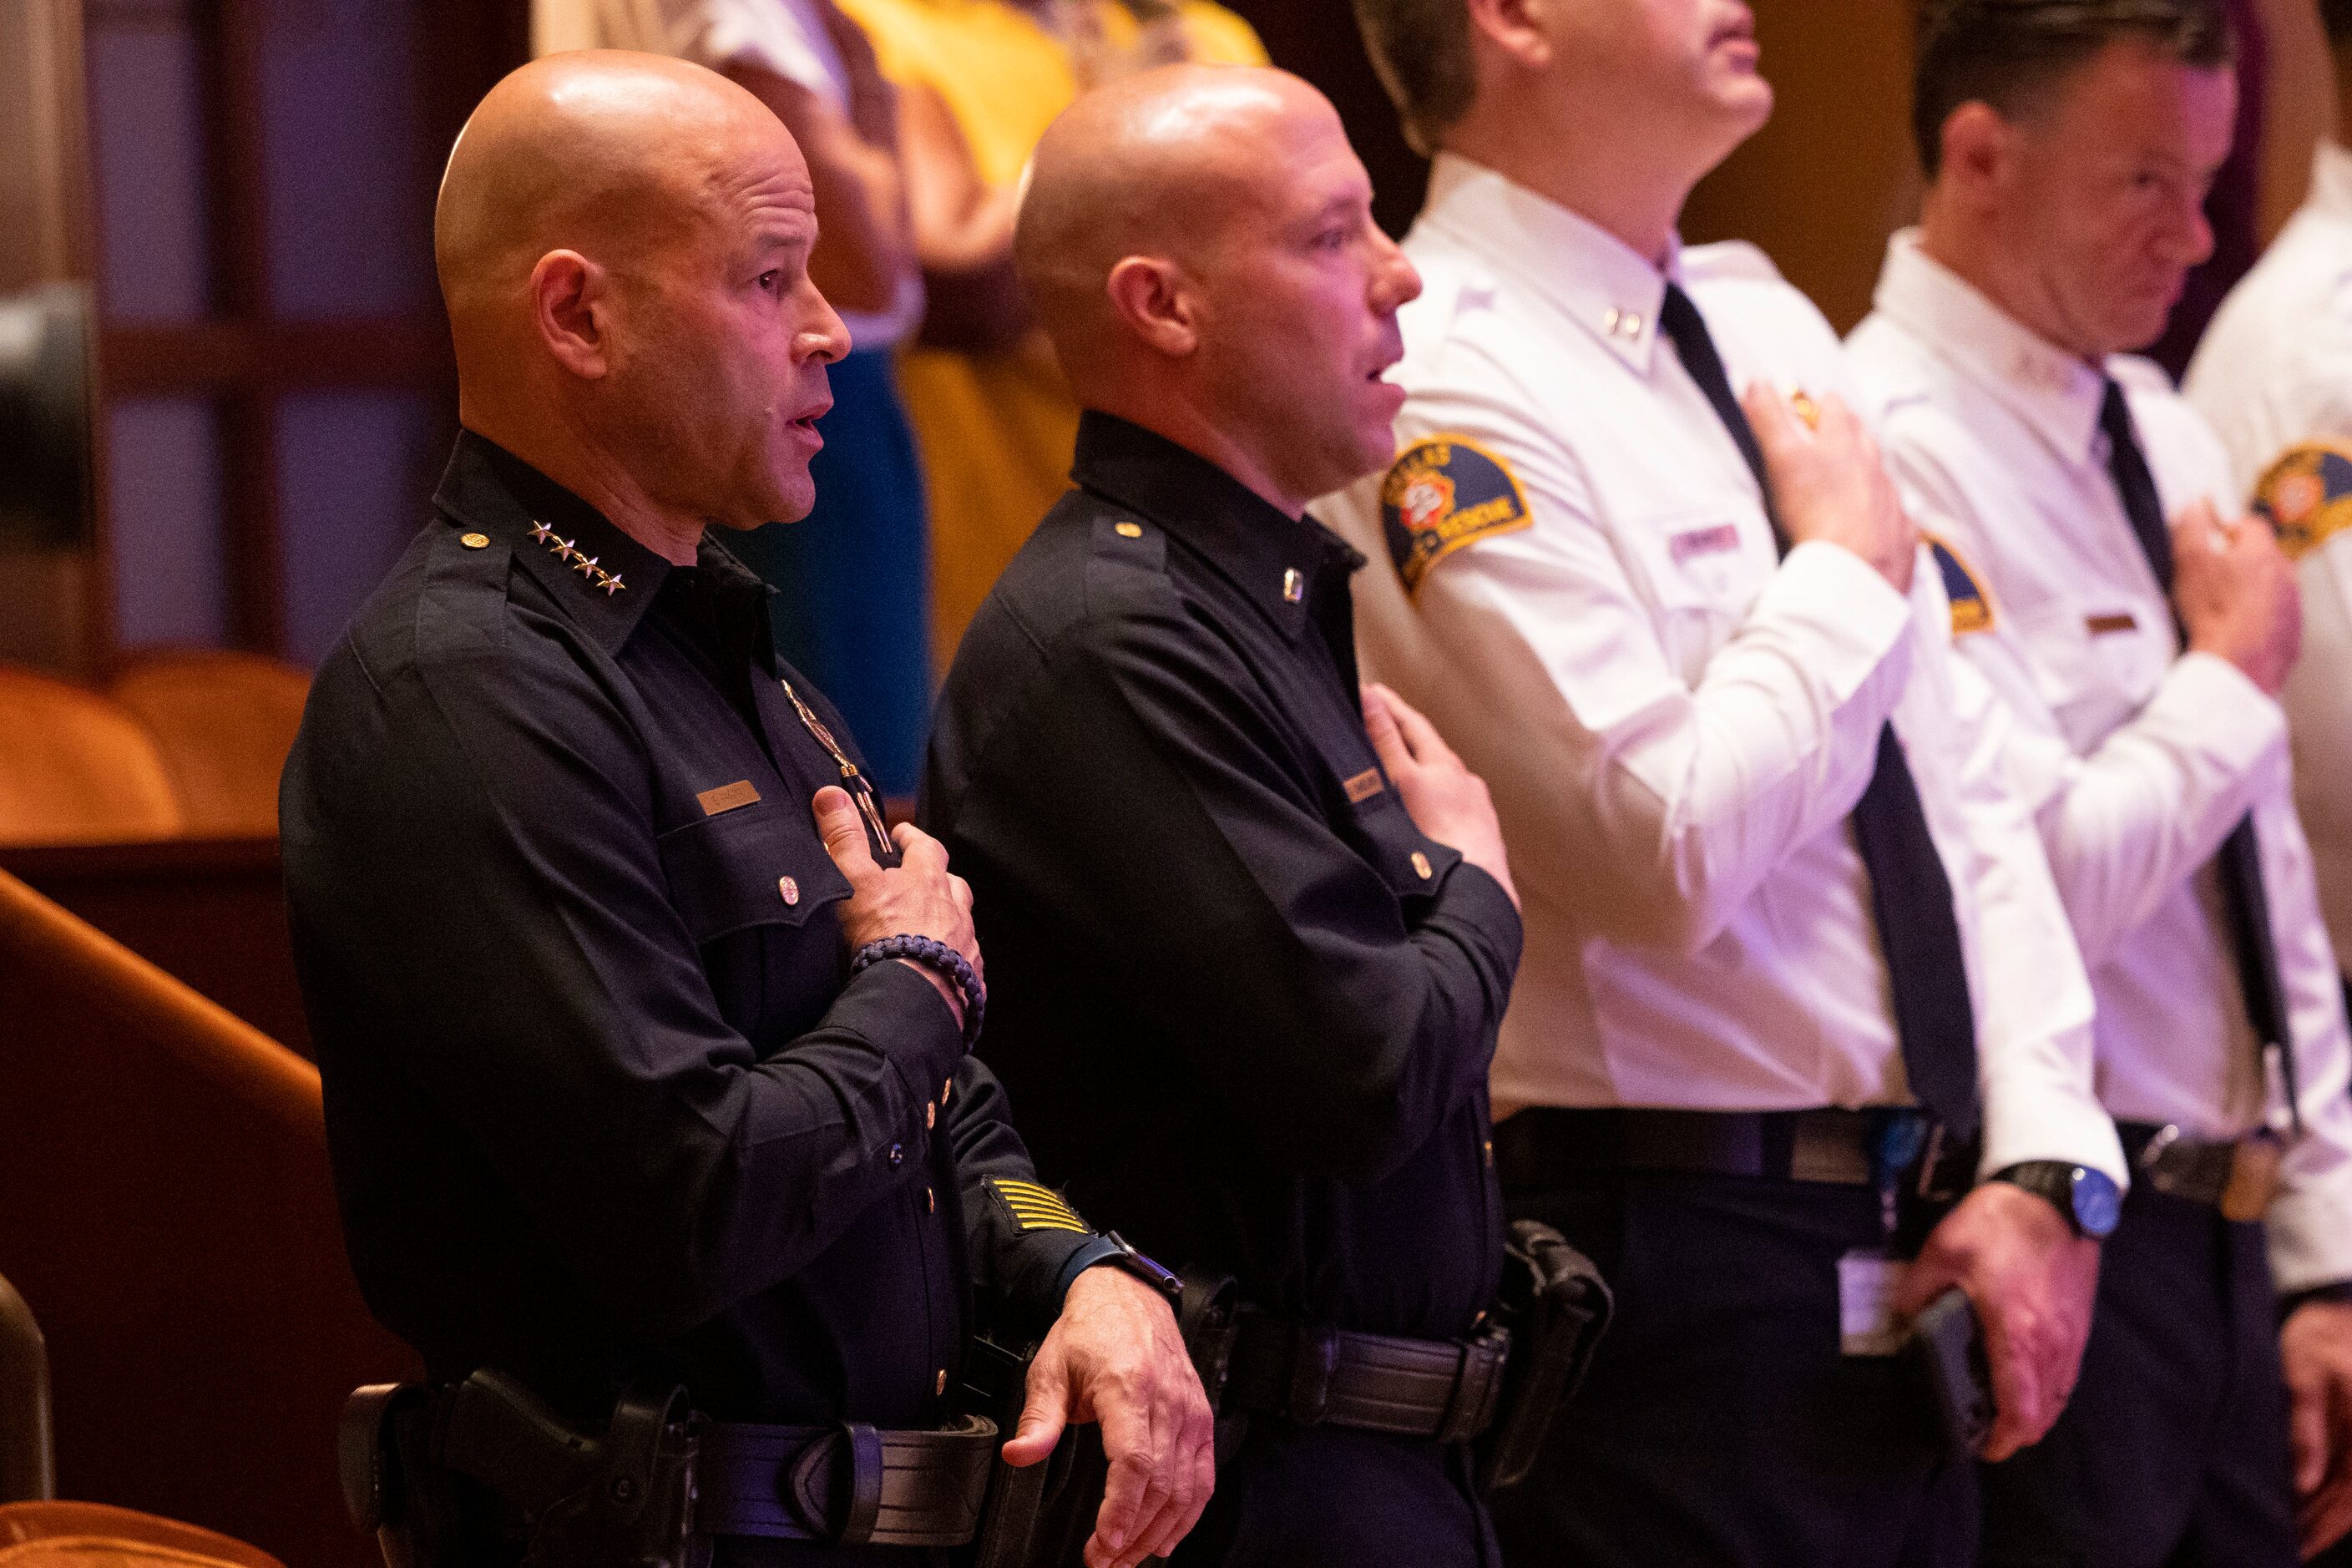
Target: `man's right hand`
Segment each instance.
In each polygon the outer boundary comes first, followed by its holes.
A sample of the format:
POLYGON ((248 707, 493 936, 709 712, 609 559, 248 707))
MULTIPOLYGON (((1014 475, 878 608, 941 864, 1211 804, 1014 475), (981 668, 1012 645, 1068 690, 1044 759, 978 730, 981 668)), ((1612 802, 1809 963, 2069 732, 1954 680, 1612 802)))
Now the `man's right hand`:
POLYGON ((2040 1440, 2062 1413, 2074 1389, 2092 1319, 2100 1260, 2099 1243, 2075 1235, 2071 1225, 2049 1200, 2011 1184, 1987 1181, 1971 1191, 1931 1231, 1918 1258, 1906 1270, 1894 1304, 1899 1315, 1912 1316, 1952 1284, 1965 1289, 1982 1324, 1997 1415, 1980 1456, 1995 1463, 2040 1440))
POLYGON ((1519 901, 1509 870, 1498 822, 1486 784, 1447 746, 1430 721, 1387 687, 1368 682, 1361 690, 1366 731, 1381 765, 1395 786, 1414 825, 1427 837, 1454 848, 1496 880, 1517 906, 1519 901))
POLYGON ((2200 500, 2186 510, 2172 529, 2176 602, 2187 633, 2189 650, 2213 654, 2231 662, 2272 697, 2279 694, 2301 648, 2302 614, 2295 573, 2269 526, 2252 519, 2232 525, 2221 522, 2210 504, 2200 500))
POLYGON ((1843 546, 1879 572, 1898 592, 1908 595, 1918 548, 1918 536, 1886 471, 1877 444, 1841 398, 1826 394, 1817 401, 1818 417, 1810 430, 1783 395, 1765 383, 1749 386, 1742 404, 1760 449, 1777 511, 1791 546, 1815 540, 1843 546))
MULTIPOLYGON (((901 825, 892 835, 902 858, 897 868, 884 868, 874 858, 863 817, 846 790, 826 785, 812 800, 815 823, 828 852, 852 889, 839 914, 842 927, 850 952, 891 936, 914 935, 939 941, 960 953, 980 973, 982 959, 971 918, 972 893, 964 879, 949 872, 947 852, 940 842, 911 825, 901 825)), ((950 984, 925 965, 911 965, 929 978, 962 1020, 962 1000, 950 984)))

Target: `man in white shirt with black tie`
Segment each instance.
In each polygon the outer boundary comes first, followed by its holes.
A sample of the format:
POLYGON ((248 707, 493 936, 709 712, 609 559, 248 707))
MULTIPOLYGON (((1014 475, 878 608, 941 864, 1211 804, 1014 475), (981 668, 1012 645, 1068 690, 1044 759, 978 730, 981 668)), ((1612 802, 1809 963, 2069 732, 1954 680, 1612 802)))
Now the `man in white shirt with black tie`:
POLYGON ((1891 464, 1918 499, 1956 604, 1955 646, 2000 692, 2019 720, 2006 770, 2033 809, 2097 994, 2098 1085, 2134 1165, 2074 1405, 2042 1445, 1985 1472, 1985 1563, 2000 1568, 2063 1560, 2090 1564, 2292 1564, 2299 1557, 2292 1471, 2309 1500, 2304 1543, 2323 1544, 2346 1484, 2345 1402, 2352 1394, 2352 1121, 2343 1001, 2293 799, 2279 691, 2296 652, 2299 621, 2292 573, 2266 526, 2242 522, 2220 444, 2155 365, 2122 356, 2157 338, 2188 271, 2211 247, 2200 204, 2229 148, 2236 102, 2227 21, 2219 0, 1944 0, 1921 34, 1915 121, 1929 179, 1921 227, 1894 238, 1873 312, 1850 343, 1891 464), (2282 1343, 2297 1407, 2292 1466, 2282 1343))
POLYGON ((1949 657, 1948 608, 1869 439, 1845 405, 1843 352, 1821 315, 1750 247, 1681 247, 1674 229, 1688 190, 1763 122, 1770 107, 1746 7, 1727 0, 1357 0, 1369 43, 1412 135, 1437 156, 1428 203, 1404 245, 1426 286, 1402 311, 1401 454, 1388 473, 1317 508, 1377 563, 1357 583, 1360 645, 1368 664, 1428 715, 1492 787, 1525 899, 1528 947, 1495 1066, 1496 1159, 1512 1212, 1554 1223, 1612 1275, 1619 1317, 1533 1477, 1495 1502, 1507 1558, 1532 1564, 1970 1564, 1975 1481, 1891 1350, 1911 1309, 1958 1283, 1986 1321, 2002 1454, 2040 1436, 2071 1387, 2122 1157, 2090 1085, 2090 994, 2036 837, 1998 771, 2000 715, 1985 686, 1949 657))

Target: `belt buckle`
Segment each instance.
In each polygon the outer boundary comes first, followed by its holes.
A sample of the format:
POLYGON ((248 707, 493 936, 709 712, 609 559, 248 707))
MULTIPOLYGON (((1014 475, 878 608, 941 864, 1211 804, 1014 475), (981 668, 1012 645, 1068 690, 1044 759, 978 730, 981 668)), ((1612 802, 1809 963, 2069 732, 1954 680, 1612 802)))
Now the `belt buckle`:
POLYGON ((1459 1343, 1460 1359, 1454 1389, 1434 1435, 1439 1443, 1464 1443, 1481 1435, 1491 1423, 1499 1401, 1503 1373, 1508 1359, 1511 1339, 1508 1330, 1491 1323, 1459 1343))
POLYGON ((2241 1223, 2258 1221, 2265 1215, 2280 1186, 2285 1143, 2275 1132, 2264 1127, 2237 1141, 2233 1145, 2229 1176, 2217 1205, 2225 1218, 2241 1223))

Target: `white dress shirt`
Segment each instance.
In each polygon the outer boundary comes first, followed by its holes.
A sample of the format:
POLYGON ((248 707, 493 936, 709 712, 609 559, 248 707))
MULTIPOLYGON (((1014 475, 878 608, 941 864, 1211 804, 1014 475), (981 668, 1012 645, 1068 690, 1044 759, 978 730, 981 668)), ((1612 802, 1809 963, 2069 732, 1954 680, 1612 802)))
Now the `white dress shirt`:
POLYGON ((2287 1187, 2273 1211, 2273 1268, 2285 1289, 2352 1277, 2352 1102, 2347 1101, 2347 1037, 2336 965, 2316 904, 2309 852, 2294 808, 2284 717, 2277 704, 2223 658, 2181 652, 2170 612, 2111 479, 2100 416, 2105 373, 2121 384, 2168 517, 2202 497, 2229 516, 2232 487, 2219 441, 2154 364, 2119 356, 2096 368, 2044 342, 1923 251, 1914 233, 1894 238, 1871 314, 1849 342, 1855 374, 1870 397, 1887 459, 1990 606, 1955 645, 1999 691, 2018 718, 2007 766, 2018 792, 2032 803, 2095 987, 2100 1099, 2118 1120, 2175 1125, 2192 1136, 2225 1140, 2286 1117, 2283 1093, 2264 1070, 2247 1013, 2211 858, 2250 809, 2255 820, 2310 1133, 2289 1156, 2287 1187))
MULTIPOLYGON (((2352 150, 2323 142, 2305 204, 2216 314, 2189 367, 2184 391, 2217 430, 2230 456, 2234 505, 2243 508, 2260 479, 2284 457, 2331 452, 2352 459, 2352 150)), ((2297 803, 2313 848, 2323 909, 2334 935, 2338 965, 2352 973, 2352 528, 2295 542, 2305 607, 2305 651, 2284 693, 2297 782, 2297 803)), ((2352 507, 2338 506, 2329 515, 2336 524, 2352 520, 2352 507)))
MULTIPOLYGON (((1864 868, 1846 827, 1892 716, 1952 885, 1979 1032, 1987 1170, 2030 1158, 2081 1162, 2124 1179, 2119 1146, 2091 1090, 2090 993, 2029 817, 2000 778, 1999 705, 1948 652, 1948 609, 1925 563, 1907 601, 1854 553, 1816 542, 1779 561, 1757 484, 1726 429, 1655 325, 1668 275, 1683 283, 1706 319, 1736 385, 1762 377, 1790 392, 1845 393, 1841 345, 1816 310, 1750 247, 1681 250, 1666 274, 1580 216, 1464 159, 1444 155, 1406 247, 1426 286, 1405 311, 1400 468, 1459 442, 1464 507, 1439 516, 1441 486, 1391 490, 1447 545, 1407 589, 1398 571, 1376 564, 1357 584, 1360 635, 1367 667, 1424 710, 1493 788, 1525 907, 1527 947, 1494 1069, 1497 1114, 1528 1104, 1759 1110, 1901 1103, 1908 1098, 1864 868), (1476 501, 1507 473, 1513 501, 1476 501)), ((1316 509, 1378 562, 1391 560, 1378 478, 1316 509)))

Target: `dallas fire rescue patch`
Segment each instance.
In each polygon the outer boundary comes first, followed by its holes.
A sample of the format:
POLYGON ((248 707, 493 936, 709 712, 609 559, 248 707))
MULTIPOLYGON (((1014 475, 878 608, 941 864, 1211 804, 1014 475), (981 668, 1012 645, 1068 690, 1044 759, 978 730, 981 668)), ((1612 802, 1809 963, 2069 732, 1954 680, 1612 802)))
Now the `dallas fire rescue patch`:
POLYGON ((1955 636, 1989 629, 1995 624, 1990 596, 1958 552, 1939 538, 1922 534, 1938 568, 1950 606, 1952 632, 1955 636))
POLYGON ((1397 456, 1381 488, 1382 526, 1394 564, 1408 592, 1413 592, 1438 561, 1478 539, 1527 527, 1530 521, 1522 490, 1503 460, 1460 437, 1447 435, 1416 440, 1397 456))
POLYGON ((2352 447, 2316 441, 2291 447, 2269 467, 2257 482, 2252 509, 2274 525, 2284 552, 2291 558, 2298 558, 2325 542, 2328 537, 2352 524, 2352 447))

